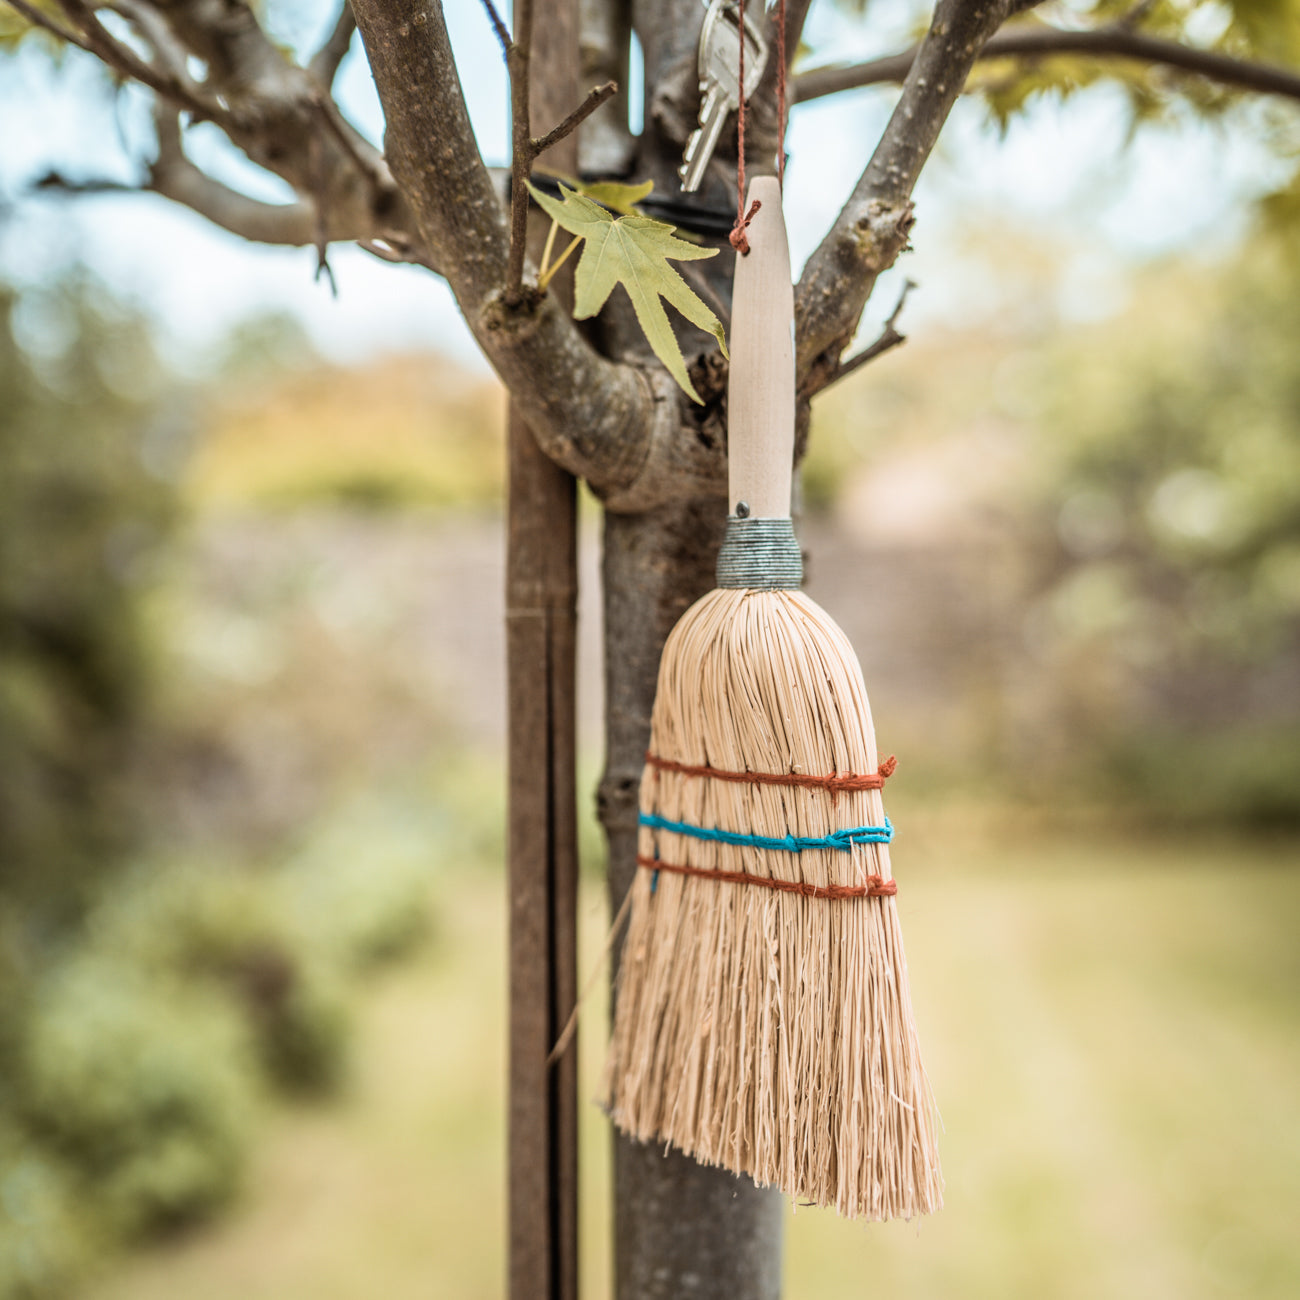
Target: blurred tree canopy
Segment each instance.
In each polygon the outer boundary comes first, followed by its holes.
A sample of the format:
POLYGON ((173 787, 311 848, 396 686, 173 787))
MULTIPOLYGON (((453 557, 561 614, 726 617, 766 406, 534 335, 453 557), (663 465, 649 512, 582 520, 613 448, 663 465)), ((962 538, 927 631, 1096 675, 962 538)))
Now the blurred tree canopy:
POLYGON ((1003 32, 1040 32, 1049 24, 1063 33, 1058 52, 1046 38, 1038 53, 999 56, 995 46, 983 60, 970 87, 982 96, 999 122, 1005 124, 1035 93, 1048 92, 1064 96, 1105 79, 1116 81, 1127 92, 1136 124, 1162 119, 1180 99, 1205 113, 1222 113, 1240 100, 1240 89, 1250 89, 1250 73, 1244 69, 1240 82, 1218 80, 1211 60, 1199 66, 1195 58, 1183 60, 1178 50, 1289 69, 1300 63, 1300 8, 1288 0, 1077 0, 1039 7, 1003 32))

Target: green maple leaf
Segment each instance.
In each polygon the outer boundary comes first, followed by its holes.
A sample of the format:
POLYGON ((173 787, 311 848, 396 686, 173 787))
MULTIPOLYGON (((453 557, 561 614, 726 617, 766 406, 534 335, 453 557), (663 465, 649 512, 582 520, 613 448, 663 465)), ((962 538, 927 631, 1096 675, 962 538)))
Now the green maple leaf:
POLYGON ((636 205, 650 194, 654 187, 653 179, 634 185, 603 181, 579 184, 572 187, 576 192, 622 215, 638 215, 636 205))
POLYGON ((701 401, 688 376, 684 360, 661 299, 669 302, 691 323, 714 336, 727 356, 724 329, 712 311, 688 286, 668 261, 705 259, 714 256, 717 250, 701 248, 675 237, 672 226, 641 216, 614 216, 609 210, 560 184, 560 202, 528 185, 534 200, 559 226, 585 241, 575 275, 574 318, 585 319, 598 314, 616 285, 622 283, 632 302, 639 323, 653 351, 685 392, 697 403, 701 401))
POLYGON ((634 184, 611 181, 600 181, 584 182, 575 176, 540 165, 535 170, 578 194, 589 198, 621 215, 640 215, 636 206, 655 189, 653 179, 634 184))

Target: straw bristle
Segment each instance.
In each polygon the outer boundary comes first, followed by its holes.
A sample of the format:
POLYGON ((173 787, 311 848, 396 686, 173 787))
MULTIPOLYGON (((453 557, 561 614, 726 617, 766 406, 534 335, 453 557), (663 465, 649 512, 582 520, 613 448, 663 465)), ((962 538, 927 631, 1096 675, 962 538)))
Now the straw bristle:
MULTIPOLYGON (((942 1204, 934 1106, 919 1054, 894 897, 819 898, 663 871, 638 870, 618 981, 615 1021, 606 1077, 606 1104, 617 1127, 640 1140, 664 1142, 816 1205, 833 1205, 844 1216, 881 1220, 930 1212, 942 1204)), ((735 771, 818 774, 875 772, 879 760, 860 667, 843 633, 813 601, 795 591, 715 590, 690 609, 672 632, 664 650, 652 723, 651 753, 679 763, 735 771)), ((759 835, 820 837, 846 827, 884 825, 881 793, 726 782, 647 767, 641 786, 641 810, 674 821, 759 835)), ((639 853, 668 862, 829 885, 862 885, 871 874, 892 878, 885 844, 790 852, 730 845, 642 827, 639 853)))

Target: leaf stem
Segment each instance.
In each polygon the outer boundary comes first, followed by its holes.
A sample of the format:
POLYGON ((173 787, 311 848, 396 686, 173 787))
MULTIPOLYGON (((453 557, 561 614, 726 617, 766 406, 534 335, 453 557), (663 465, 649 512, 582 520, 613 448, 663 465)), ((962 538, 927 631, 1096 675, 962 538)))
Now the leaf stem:
MULTIPOLYGON (((582 236, 575 236, 571 242, 552 266, 541 274, 539 278, 539 290, 544 291, 556 273, 582 240, 582 236)), ((548 251, 550 246, 550 239, 554 237, 556 226, 553 222, 551 235, 548 239, 548 251)))
POLYGON ((527 184, 533 164, 540 154, 570 134, 617 91, 617 83, 609 82, 592 89, 581 103, 545 135, 535 138, 531 134, 530 92, 530 61, 533 25, 533 0, 514 0, 514 37, 507 31, 493 0, 481 0, 503 50, 511 89, 512 137, 510 223, 510 240, 503 299, 508 306, 515 307, 522 301, 528 207, 527 184))
POLYGON ((539 288, 543 288, 547 282, 547 271, 559 227, 557 222, 553 219, 547 236, 542 254, 539 270, 539 288))

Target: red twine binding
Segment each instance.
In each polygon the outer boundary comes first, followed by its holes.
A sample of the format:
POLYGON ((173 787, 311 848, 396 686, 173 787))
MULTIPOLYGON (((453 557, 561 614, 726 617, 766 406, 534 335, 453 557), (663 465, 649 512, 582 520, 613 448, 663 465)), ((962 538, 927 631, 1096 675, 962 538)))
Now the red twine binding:
POLYGON ((782 892, 794 893, 812 899, 840 900, 853 898, 894 896, 897 892, 897 881, 877 875, 869 875, 865 886, 818 886, 810 883, 759 876, 743 872, 730 872, 667 862, 638 854, 637 866, 654 871, 665 871, 682 875, 703 877, 722 882, 759 886, 782 892))
POLYGON ((740 255, 744 256, 748 254, 750 249, 746 233, 746 229, 762 206, 760 201, 756 200, 751 205, 749 212, 745 214, 742 207, 737 217, 735 225, 729 234, 729 240, 733 247, 740 255))
POLYGON ((789 773, 732 772, 705 766, 693 766, 660 757, 648 751, 645 756, 646 763, 657 770, 677 773, 681 775, 721 780, 726 782, 826 789, 831 793, 833 804, 840 792, 883 789, 884 781, 896 771, 897 759, 892 755, 881 762, 875 774, 834 774, 823 776, 789 773))
POLYGON ((729 236, 729 240, 735 250, 743 257, 750 252, 746 229, 761 205, 755 202, 746 217, 744 206, 745 182, 745 121, 746 111, 744 90, 745 80, 745 50, 746 38, 745 15, 745 0, 739 0, 739 26, 740 30, 738 84, 740 88, 740 101, 738 107, 738 162, 737 179, 738 201, 736 222, 729 236))

